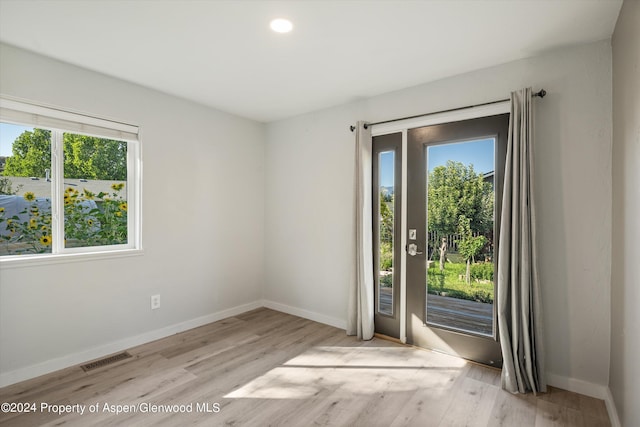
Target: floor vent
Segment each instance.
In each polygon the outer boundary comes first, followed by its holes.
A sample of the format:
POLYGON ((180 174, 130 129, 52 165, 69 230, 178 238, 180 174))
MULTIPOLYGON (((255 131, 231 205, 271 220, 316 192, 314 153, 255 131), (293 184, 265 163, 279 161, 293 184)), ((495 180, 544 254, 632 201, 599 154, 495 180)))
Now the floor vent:
POLYGON ((109 365, 122 360, 127 359, 132 357, 132 355, 125 351, 125 352, 120 353, 97 360, 80 366, 86 372, 105 366, 109 365))

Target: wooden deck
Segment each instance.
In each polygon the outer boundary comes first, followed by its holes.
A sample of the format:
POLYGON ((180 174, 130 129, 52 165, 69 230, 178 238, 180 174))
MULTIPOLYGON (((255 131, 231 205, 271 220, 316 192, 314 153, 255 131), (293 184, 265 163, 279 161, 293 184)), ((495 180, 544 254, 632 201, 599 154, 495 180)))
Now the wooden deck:
POLYGON ((493 335, 493 304, 483 303, 449 297, 445 297, 434 295, 427 295, 427 322, 449 327, 486 335, 493 335))
MULTIPOLYGON (((482 303, 474 301, 465 300, 449 297, 445 297, 429 294, 427 297, 427 322, 436 326, 441 326, 486 335, 493 335, 493 304, 482 303)), ((392 301, 391 288, 382 288, 380 291, 380 304, 379 311, 390 313, 392 301)))

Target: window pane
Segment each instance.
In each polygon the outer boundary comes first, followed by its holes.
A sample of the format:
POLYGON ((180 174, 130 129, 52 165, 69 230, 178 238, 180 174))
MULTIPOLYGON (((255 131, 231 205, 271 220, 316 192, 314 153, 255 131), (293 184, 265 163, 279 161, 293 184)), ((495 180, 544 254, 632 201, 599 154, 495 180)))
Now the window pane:
POLYGON ((63 137, 64 157, 64 191, 62 196, 64 200, 65 247, 70 248, 124 244, 128 243, 127 215, 128 211, 127 196, 127 142, 105 139, 70 133, 65 133, 63 137))
POLYGON ((493 335, 494 265, 494 204, 495 138, 470 141, 441 144, 427 147, 427 161, 428 167, 427 194, 429 258, 427 272, 427 296, 426 309, 427 323, 484 335, 493 335))
POLYGON ((51 131, 6 123, 0 123, 0 256, 45 253, 51 253, 52 242, 51 219, 51 183, 49 178, 51 169, 51 131))
POLYGON ((379 250, 378 305, 378 312, 387 315, 393 315, 393 288, 394 276, 393 272, 394 244, 393 240, 394 234, 394 194, 395 186, 394 179, 395 175, 394 170, 394 161, 395 153, 391 151, 379 153, 379 180, 378 184, 379 200, 379 240, 378 244, 379 250))

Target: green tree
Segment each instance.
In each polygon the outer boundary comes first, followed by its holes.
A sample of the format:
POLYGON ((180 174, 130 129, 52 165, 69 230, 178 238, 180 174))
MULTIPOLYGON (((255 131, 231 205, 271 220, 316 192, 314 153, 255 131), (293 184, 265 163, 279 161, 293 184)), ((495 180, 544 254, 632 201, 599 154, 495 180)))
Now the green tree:
MULTIPOLYGON (((127 146, 126 142, 105 139, 83 135, 65 133, 63 139, 64 163, 64 170, 65 178, 110 180, 125 181, 127 169, 127 146)), ((4 172, 4 176, 30 176, 45 177, 45 169, 51 169, 51 131, 35 128, 33 131, 24 131, 14 142, 12 148, 12 156, 7 158, 4 172)))
POLYGON ((437 166, 428 175, 428 228, 430 232, 436 232, 436 237, 432 242, 434 249, 439 246, 441 237, 458 232, 459 222, 460 217, 463 216, 469 220, 469 225, 472 232, 487 233, 493 229, 493 220, 494 198, 492 185, 484 180, 483 175, 474 171, 473 165, 465 165, 459 162, 448 161, 445 166, 437 166))
POLYGON ((381 271, 389 271, 393 266, 393 238, 394 218, 393 209, 389 206, 393 206, 393 195, 381 191, 379 199, 380 199, 379 209, 380 213, 379 236, 380 242, 380 265, 379 267, 381 271))
POLYGON ((461 214, 458 219, 458 233, 461 239, 458 243, 458 251, 466 261, 466 273, 465 277, 467 284, 470 284, 470 272, 471 262, 475 260, 475 256, 479 255, 481 251, 487 242, 486 237, 482 235, 474 236, 470 226, 470 219, 461 214))
POLYGON ((381 192, 380 197, 380 238, 381 242, 391 243, 393 238, 393 227, 394 223, 393 212, 389 205, 393 206, 393 196, 384 196, 381 192))
POLYGON ((125 142, 110 140, 82 135, 65 133, 63 142, 64 152, 64 169, 66 178, 110 180, 126 180, 126 175, 127 165, 126 158, 127 154, 125 142))
POLYGON ((4 176, 19 176, 26 177, 30 176, 45 177, 45 170, 51 168, 51 132, 43 129, 33 129, 33 131, 26 131, 19 135, 14 142, 12 146, 12 156, 6 158, 4 176))

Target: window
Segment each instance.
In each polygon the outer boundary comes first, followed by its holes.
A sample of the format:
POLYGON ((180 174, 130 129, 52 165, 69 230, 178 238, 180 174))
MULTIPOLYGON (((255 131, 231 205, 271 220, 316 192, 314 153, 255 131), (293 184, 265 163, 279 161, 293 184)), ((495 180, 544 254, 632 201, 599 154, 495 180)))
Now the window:
POLYGON ((56 255, 117 252, 140 249, 140 151, 137 127, 121 123, 39 106, 2 98, 0 102, 0 261, 56 255))

